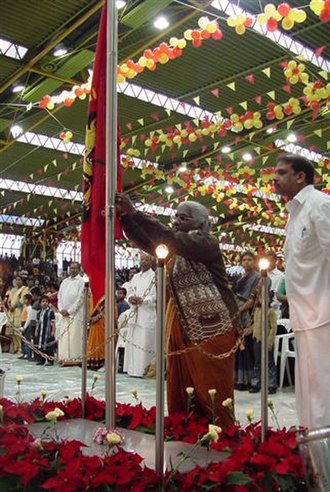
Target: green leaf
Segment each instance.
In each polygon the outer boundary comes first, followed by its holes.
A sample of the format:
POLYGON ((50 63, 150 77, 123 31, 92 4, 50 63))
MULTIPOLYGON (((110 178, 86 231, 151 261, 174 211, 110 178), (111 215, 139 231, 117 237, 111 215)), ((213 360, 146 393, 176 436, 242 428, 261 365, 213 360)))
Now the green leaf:
POLYGON ((231 472, 233 473, 229 473, 227 477, 226 485, 244 485, 249 483, 253 480, 251 478, 242 472, 231 472))

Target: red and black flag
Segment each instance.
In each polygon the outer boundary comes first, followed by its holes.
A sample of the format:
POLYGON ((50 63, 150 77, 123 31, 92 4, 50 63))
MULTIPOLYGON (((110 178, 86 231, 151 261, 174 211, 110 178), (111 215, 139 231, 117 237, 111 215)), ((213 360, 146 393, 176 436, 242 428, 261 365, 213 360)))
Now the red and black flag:
MULTIPOLYGON (((106 7, 103 7, 100 23, 92 80, 85 140, 85 154, 83 166, 83 218, 81 236, 82 258, 82 265, 89 278, 95 306, 105 294, 105 250, 106 236, 105 213, 106 181, 106 54, 107 36, 106 7)), ((121 187, 120 158, 120 136, 118 127, 117 146, 117 190, 120 191, 121 187)), ((115 228, 115 239, 123 238, 120 223, 116 217, 115 228)))

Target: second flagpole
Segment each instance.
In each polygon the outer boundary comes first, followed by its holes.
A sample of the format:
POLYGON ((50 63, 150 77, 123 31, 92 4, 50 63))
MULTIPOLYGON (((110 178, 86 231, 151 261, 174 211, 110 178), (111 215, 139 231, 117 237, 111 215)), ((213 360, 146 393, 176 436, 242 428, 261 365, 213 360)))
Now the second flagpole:
POLYGON ((116 87, 117 79, 116 75, 118 54, 117 49, 117 12, 115 0, 106 0, 107 16, 107 48, 106 59, 107 63, 106 74, 106 188, 105 212, 106 216, 106 267, 105 290, 105 391, 106 413, 106 425, 107 429, 115 429, 115 424, 116 376, 115 369, 115 255, 114 245, 115 227, 115 195, 117 176, 116 172, 117 152, 117 91, 116 87))

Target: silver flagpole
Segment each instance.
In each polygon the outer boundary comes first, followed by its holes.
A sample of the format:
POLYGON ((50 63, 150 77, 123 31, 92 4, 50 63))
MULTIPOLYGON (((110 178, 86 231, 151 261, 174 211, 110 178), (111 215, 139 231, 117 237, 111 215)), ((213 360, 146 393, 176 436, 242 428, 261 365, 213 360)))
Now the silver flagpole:
POLYGON ((268 305, 269 300, 268 297, 268 278, 267 271, 269 264, 268 259, 261 259, 259 263, 261 274, 261 307, 262 313, 261 322, 262 326, 261 341, 261 439, 263 443, 266 439, 268 424, 268 310, 269 312, 268 305))
POLYGON ((85 418, 86 397, 87 383, 87 337, 88 329, 89 307, 89 280, 87 275, 84 275, 84 298, 83 321, 83 326, 82 349, 82 381, 81 396, 82 414, 82 418, 85 418))
POLYGON ((164 332, 165 324, 165 276, 164 272, 166 259, 168 255, 168 249, 166 245, 161 244, 156 248, 157 262, 157 313, 156 336, 156 412, 155 447, 155 469, 157 474, 162 477, 164 473, 164 400, 165 378, 164 340, 165 336, 164 332))
POLYGON ((116 169, 117 155, 117 91, 116 87, 117 53, 117 12, 115 0, 107 0, 107 51, 106 60, 107 62, 106 73, 107 78, 106 83, 106 202, 105 212, 106 214, 106 267, 105 290, 105 391, 106 413, 106 425, 107 429, 111 429, 115 428, 115 410, 116 388, 115 365, 115 258, 114 250, 115 214, 116 169))

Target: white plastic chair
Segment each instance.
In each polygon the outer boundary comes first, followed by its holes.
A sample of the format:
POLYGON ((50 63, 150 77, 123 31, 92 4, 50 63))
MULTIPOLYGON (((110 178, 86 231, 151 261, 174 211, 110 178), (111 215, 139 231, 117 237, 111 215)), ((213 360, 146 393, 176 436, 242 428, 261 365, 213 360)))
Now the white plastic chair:
POLYGON ((295 358, 296 356, 295 350, 290 349, 289 342, 292 340, 294 344, 295 333, 289 333, 285 334, 276 335, 274 345, 274 356, 275 364, 278 365, 278 357, 280 357, 280 376, 279 387, 281 388, 283 385, 285 370, 287 371, 288 380, 291 387, 292 381, 289 364, 288 358, 295 358), (281 350, 279 350, 279 345, 281 339, 282 341, 281 350))

